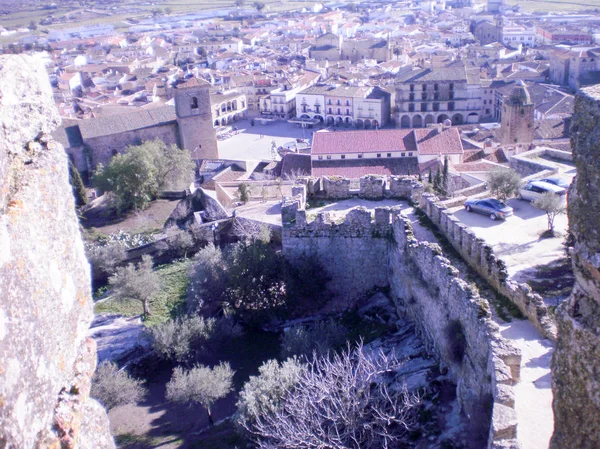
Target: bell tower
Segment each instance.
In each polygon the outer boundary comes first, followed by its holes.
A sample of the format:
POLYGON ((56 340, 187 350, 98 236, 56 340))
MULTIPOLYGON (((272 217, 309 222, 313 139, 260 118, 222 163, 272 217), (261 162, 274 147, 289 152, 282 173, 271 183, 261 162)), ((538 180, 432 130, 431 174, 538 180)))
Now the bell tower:
POLYGON ((218 159, 218 149, 216 135, 212 122, 211 104, 209 91, 210 83, 199 78, 192 78, 186 82, 177 86, 174 97, 179 134, 180 146, 190 151, 193 160, 206 159, 218 159))
POLYGON ((533 141, 534 129, 534 114, 535 106, 523 81, 519 80, 516 84, 510 97, 504 99, 502 108, 500 138, 502 145, 517 144, 521 144, 528 147, 533 141))

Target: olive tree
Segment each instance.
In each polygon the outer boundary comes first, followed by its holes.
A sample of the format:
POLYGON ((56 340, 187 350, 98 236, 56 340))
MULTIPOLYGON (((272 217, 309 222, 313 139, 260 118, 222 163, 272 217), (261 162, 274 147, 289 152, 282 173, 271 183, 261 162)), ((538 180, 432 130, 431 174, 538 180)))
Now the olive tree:
POLYGON ((551 192, 545 192, 541 197, 533 201, 533 206, 545 212, 547 216, 548 232, 554 236, 554 221, 557 216, 566 212, 566 206, 564 198, 551 192))
POLYGON ((323 447, 356 449, 367 448, 389 448, 406 434, 416 422, 416 407, 420 401, 419 397, 393 381, 393 372, 400 364, 394 355, 386 355, 383 351, 373 354, 365 354, 361 344, 356 348, 347 350, 324 357, 314 355, 300 374, 294 388, 285 392, 276 406, 258 404, 255 421, 244 425, 260 449, 312 448, 323 447))
POLYGON ((234 373, 229 364, 221 362, 221 364, 212 368, 201 365, 197 365, 187 371, 178 366, 174 370, 171 379, 167 385, 167 390, 166 395, 168 400, 186 404, 199 404, 207 409, 208 417, 208 421, 210 426, 214 425, 211 409, 214 403, 219 399, 224 397, 232 391, 232 380, 234 373))
POLYGON ((130 376, 126 371, 120 370, 115 363, 108 361, 104 361, 98 365, 92 381, 91 392, 91 396, 97 400, 108 410, 120 405, 138 402, 142 399, 145 394, 145 390, 143 386, 143 382, 130 376))
POLYGON ((142 302, 144 316, 150 315, 150 310, 149 306, 150 300, 161 288, 160 278, 153 268, 152 258, 148 255, 144 255, 140 263, 136 264, 128 264, 127 266, 117 268, 114 274, 109 279, 109 283, 113 289, 114 293, 118 299, 132 299, 142 302))
POLYGON ((491 192, 499 199, 503 201, 517 194, 523 182, 518 173, 511 169, 505 168, 496 168, 490 172, 488 184, 491 192))

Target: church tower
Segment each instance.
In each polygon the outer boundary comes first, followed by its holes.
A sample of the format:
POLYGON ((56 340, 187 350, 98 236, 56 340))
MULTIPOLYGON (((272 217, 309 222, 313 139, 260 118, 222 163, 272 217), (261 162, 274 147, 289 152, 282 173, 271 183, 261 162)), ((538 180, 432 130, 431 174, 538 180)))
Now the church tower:
POLYGON ((500 138, 502 145, 511 145, 520 144, 527 147, 533 142, 534 128, 534 112, 535 106, 524 83, 520 80, 516 84, 510 96, 504 99, 502 108, 500 138))
POLYGON ((212 122, 211 104, 209 91, 210 85, 207 81, 196 78, 192 78, 186 82, 177 86, 174 97, 179 134, 180 147, 190 150, 193 160, 206 159, 218 159, 218 149, 216 135, 212 122))

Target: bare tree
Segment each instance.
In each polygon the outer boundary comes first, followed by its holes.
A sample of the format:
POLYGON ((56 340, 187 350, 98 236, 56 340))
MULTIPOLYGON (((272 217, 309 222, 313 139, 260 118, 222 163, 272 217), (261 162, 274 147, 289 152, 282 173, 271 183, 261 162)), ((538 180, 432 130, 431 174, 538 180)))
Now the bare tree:
POLYGON ((254 423, 246 427, 253 436, 258 447, 262 449, 321 448, 388 448, 405 435, 416 421, 415 408, 421 400, 417 395, 407 392, 406 387, 393 386, 393 372, 401 364, 393 354, 387 355, 381 351, 374 354, 365 354, 361 343, 356 349, 349 348, 343 352, 326 357, 313 356, 300 376, 295 388, 283 396, 278 407, 273 410, 261 406, 254 423))
POLYGON ((271 229, 267 224, 253 220, 236 217, 233 223, 233 231, 236 236, 249 241, 256 241, 258 240, 267 244, 271 239, 271 229))
POLYGON ((522 179, 514 170, 505 168, 498 168, 490 171, 489 182, 489 187, 492 193, 497 196, 497 198, 503 201, 517 194, 519 189, 523 183, 522 179))
POLYGON ((564 214, 566 211, 566 206, 564 198, 551 192, 545 192, 542 196, 533 202, 533 206, 545 212, 547 216, 548 232, 552 235, 554 235, 554 221, 557 215, 564 214))
POLYGON ((215 401, 224 397, 232 391, 232 380, 234 372, 228 363, 223 363, 211 369, 200 364, 187 371, 180 367, 175 368, 171 379, 167 385, 167 398, 172 401, 190 404, 196 403, 201 405, 207 409, 209 425, 214 425, 211 409, 215 401))
POLYGON ((142 302, 144 316, 150 315, 149 303, 151 298, 160 290, 160 279, 157 273, 153 271, 153 267, 152 258, 148 255, 144 255, 141 262, 136 265, 130 264, 124 267, 117 268, 114 275, 109 278, 109 283, 113 288, 115 295, 120 299, 133 299, 142 302))

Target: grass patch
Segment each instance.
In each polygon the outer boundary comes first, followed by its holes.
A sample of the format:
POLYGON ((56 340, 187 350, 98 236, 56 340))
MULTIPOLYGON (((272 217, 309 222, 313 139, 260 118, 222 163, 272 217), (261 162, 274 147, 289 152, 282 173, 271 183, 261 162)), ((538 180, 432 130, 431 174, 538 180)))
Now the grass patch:
MULTIPOLYGON (((178 315, 182 306, 185 302, 189 280, 189 260, 184 260, 165 265, 160 266, 156 268, 161 280, 162 287, 160 292, 151 300, 150 305, 151 316, 147 318, 144 322, 146 326, 152 326, 166 321, 178 315)), ((136 316, 141 314, 142 310, 141 302, 136 300, 118 300, 115 298, 110 298, 95 305, 95 313, 118 314, 126 316, 136 316)))
POLYGON ((220 424, 216 425, 210 429, 194 438, 194 441, 190 443, 190 448, 199 449, 229 449, 237 447, 241 448, 247 446, 247 441, 236 430, 234 425, 231 421, 227 421, 220 424))

